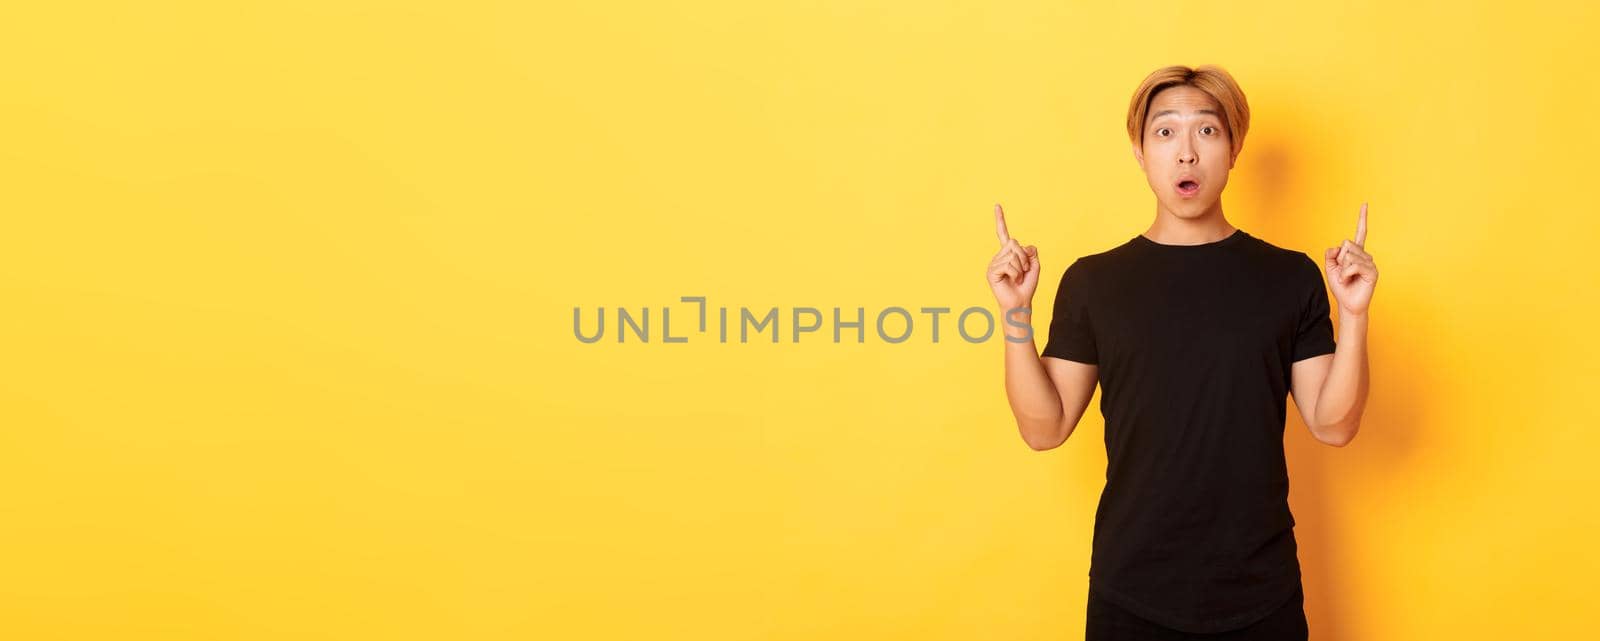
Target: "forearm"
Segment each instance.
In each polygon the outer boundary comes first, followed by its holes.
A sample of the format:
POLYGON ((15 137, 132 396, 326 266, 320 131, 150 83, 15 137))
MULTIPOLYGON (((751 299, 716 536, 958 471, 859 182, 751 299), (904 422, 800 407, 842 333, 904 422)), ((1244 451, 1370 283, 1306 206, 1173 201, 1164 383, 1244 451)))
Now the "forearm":
POLYGON ((1365 405, 1369 386, 1369 374, 1367 350, 1368 318, 1367 314, 1351 315, 1341 311, 1339 333, 1332 364, 1319 392, 1313 415, 1316 424, 1310 427, 1316 437, 1327 444, 1346 445, 1356 434, 1365 405))
POLYGON ((1005 322, 1001 323, 1004 333, 1005 386, 1008 400, 1022 436, 1029 446, 1035 449, 1048 449, 1059 444, 1062 439, 1063 406, 1060 396, 1042 362, 1031 332, 1031 313, 1017 311, 1009 317, 1028 327, 1017 327, 1005 322))

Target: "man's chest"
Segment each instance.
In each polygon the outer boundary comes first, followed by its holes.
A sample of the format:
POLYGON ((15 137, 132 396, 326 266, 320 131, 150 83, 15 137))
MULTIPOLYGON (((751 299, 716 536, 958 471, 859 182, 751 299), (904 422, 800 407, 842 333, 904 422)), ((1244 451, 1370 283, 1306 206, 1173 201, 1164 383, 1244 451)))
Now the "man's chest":
POLYGON ((1104 367, 1132 366, 1201 367, 1240 362, 1255 363, 1275 361, 1291 349, 1301 307, 1294 292, 1283 284, 1277 274, 1243 269, 1222 273, 1186 273, 1182 270, 1172 269, 1133 274, 1102 294, 1089 315, 1104 367))

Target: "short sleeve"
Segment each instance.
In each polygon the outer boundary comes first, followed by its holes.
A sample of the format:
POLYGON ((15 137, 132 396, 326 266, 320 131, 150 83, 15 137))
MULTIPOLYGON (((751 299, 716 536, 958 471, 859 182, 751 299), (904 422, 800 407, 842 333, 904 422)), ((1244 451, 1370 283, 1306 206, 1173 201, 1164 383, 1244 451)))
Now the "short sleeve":
POLYGON ((1334 352, 1336 348, 1331 319, 1331 312, 1321 267, 1306 254, 1301 253, 1300 272, 1301 307, 1292 350, 1292 362, 1334 352))
POLYGON ((1089 318, 1089 284, 1084 277, 1083 260, 1079 259, 1065 270, 1056 294, 1047 340, 1042 356, 1064 359, 1090 364, 1098 364, 1098 353, 1089 318))

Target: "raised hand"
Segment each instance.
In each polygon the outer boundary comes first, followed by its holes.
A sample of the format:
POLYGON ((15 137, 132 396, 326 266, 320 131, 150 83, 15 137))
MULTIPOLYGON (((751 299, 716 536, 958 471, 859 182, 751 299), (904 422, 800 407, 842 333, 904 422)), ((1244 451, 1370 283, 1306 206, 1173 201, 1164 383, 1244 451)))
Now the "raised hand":
POLYGON ((1339 305, 1342 314, 1357 315, 1365 314, 1368 309, 1378 276, 1378 271, 1371 255, 1364 250, 1367 225, 1367 206, 1364 202, 1361 208, 1354 240, 1344 240, 1340 246, 1326 249, 1325 254, 1325 267, 1330 288, 1339 305))
POLYGON ((987 280, 1001 308, 1001 314, 1007 314, 1012 309, 1020 307, 1031 307, 1032 298, 1037 288, 1040 265, 1037 248, 1030 245, 1025 247, 1009 236, 1002 207, 997 203, 994 208, 996 231, 1000 246, 999 251, 992 260, 987 271, 987 280))

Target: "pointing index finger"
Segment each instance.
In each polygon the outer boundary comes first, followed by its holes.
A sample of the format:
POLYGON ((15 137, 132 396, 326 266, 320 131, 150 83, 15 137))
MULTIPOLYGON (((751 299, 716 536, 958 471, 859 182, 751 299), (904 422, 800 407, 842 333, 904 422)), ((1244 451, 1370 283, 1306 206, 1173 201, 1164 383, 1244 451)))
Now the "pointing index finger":
POLYGON ((1010 239, 1004 217, 1003 210, 997 202, 994 209, 997 235, 1002 244, 1008 243, 1010 239))
POLYGON ((1363 203, 1359 214, 1358 225, 1354 242, 1358 245, 1364 245, 1367 227, 1367 213, 1368 207, 1367 203, 1363 203))

